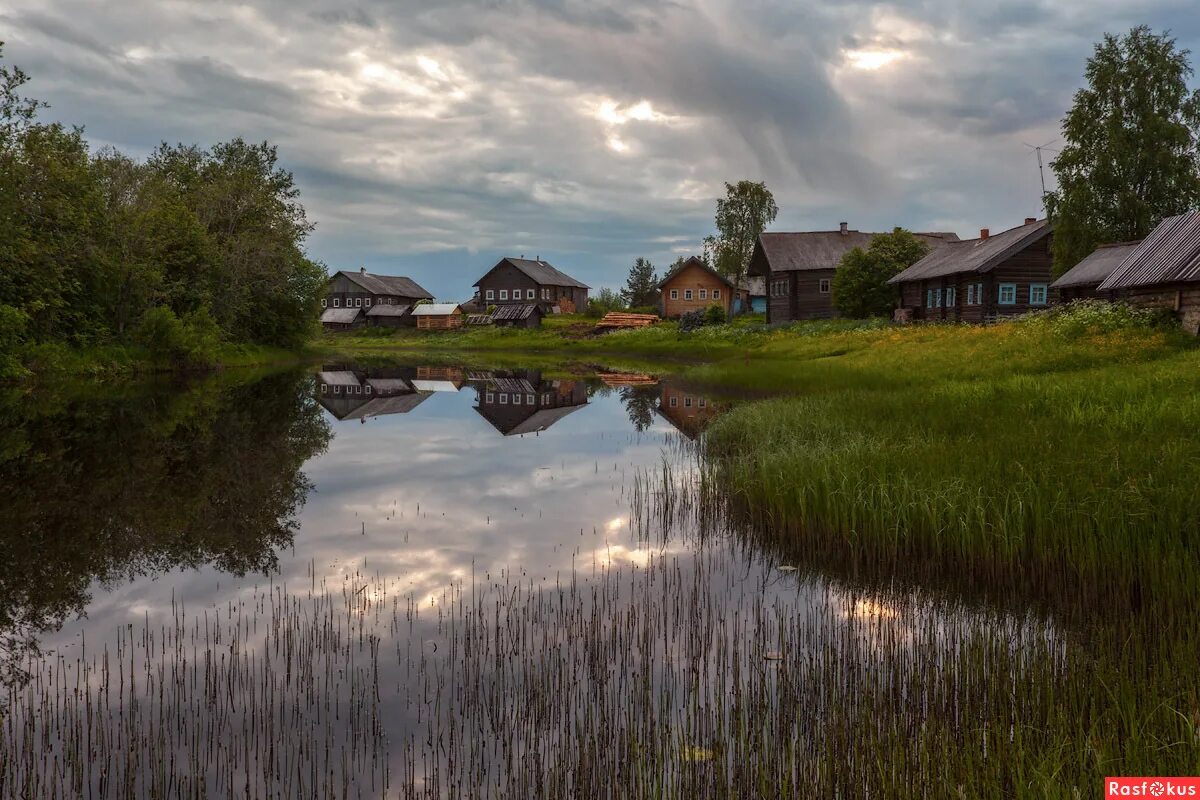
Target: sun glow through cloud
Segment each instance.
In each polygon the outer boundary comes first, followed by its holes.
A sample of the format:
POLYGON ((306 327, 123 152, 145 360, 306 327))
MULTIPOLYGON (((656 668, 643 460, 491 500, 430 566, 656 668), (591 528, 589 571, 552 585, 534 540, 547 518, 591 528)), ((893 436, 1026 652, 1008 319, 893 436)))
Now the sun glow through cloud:
POLYGON ((859 50, 849 50, 844 52, 845 57, 850 66, 856 69, 867 71, 875 71, 888 66, 904 58, 907 54, 897 50, 869 49, 861 49, 859 50))

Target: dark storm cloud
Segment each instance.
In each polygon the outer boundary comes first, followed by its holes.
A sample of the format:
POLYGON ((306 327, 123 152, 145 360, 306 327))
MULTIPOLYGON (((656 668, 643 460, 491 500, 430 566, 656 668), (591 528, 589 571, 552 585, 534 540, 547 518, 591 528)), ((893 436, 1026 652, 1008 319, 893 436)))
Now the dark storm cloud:
POLYGON ((831 228, 844 218, 858 228, 998 229, 1039 211, 1039 176, 1025 142, 1052 140, 1095 40, 1141 22, 1173 30, 1184 46, 1195 46, 1200 28, 1191 2, 1160 0, 1135 7, 1123 0, 1002 0, 986 4, 941 0, 823 3, 808 0, 440 0, 365 0, 345 5, 319 0, 182 0, 101 4, 85 0, 0 0, 0 37, 8 41, 6 57, 34 74, 33 93, 53 103, 52 117, 87 125, 90 139, 142 155, 162 140, 210 143, 235 136, 273 140, 300 183, 311 217, 320 224, 311 251, 331 265, 405 271, 447 298, 465 295, 480 272, 505 252, 548 257, 595 286, 619 284, 632 257, 646 254, 661 264, 691 249, 710 231, 713 201, 725 180, 765 179, 779 198, 781 228, 831 228))

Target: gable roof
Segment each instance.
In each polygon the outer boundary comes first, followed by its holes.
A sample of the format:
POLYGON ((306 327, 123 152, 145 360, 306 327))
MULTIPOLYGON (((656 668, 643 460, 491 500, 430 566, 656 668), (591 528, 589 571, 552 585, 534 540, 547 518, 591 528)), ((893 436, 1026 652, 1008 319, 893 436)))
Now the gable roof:
POLYGON ((461 313, 460 306, 453 303, 430 303, 419 305, 414 307, 412 313, 415 316, 441 316, 454 314, 456 311, 461 313))
POLYGON ((355 322, 361 312, 361 308, 328 308, 323 311, 319 321, 323 323, 350 324, 355 322))
POLYGON ((731 288, 733 288, 733 283, 714 269, 695 256, 692 256, 670 272, 657 284, 657 288, 661 289, 669 282, 686 270, 693 267, 701 269, 715 277, 731 288))
POLYGON ((591 288, 566 274, 544 261, 519 258, 504 258, 488 271, 474 286, 479 286, 488 275, 503 264, 507 263, 520 271, 535 282, 541 285, 573 287, 587 289, 591 288))
POLYGON ((510 304, 498 306, 491 316, 492 321, 515 321, 524 320, 536 313, 541 313, 539 306, 535 304, 510 304))
POLYGON ((1178 282, 1200 282, 1200 211, 1164 219, 1151 233, 1100 285, 1099 290, 1109 290, 1178 282))
POLYGON ((966 272, 987 273, 1016 253, 1051 234, 1052 228, 1047 219, 1019 226, 983 239, 976 239, 946 243, 888 281, 890 284, 927 279, 966 272))
MULTIPOLYGON (((881 234, 851 230, 838 231, 792 232, 767 232, 760 234, 750 264, 750 274, 765 275, 759 267, 764 259, 772 272, 835 269, 845 254, 856 247, 866 249, 875 236, 881 234)), ((937 233, 919 233, 913 234, 935 249, 946 243, 958 241, 958 235, 951 232, 937 233)))
POLYGON ((356 272, 343 270, 330 277, 331 281, 340 274, 369 292, 380 295, 393 295, 416 299, 432 299, 433 295, 408 277, 371 274, 361 270, 356 272))
POLYGON ((1051 284, 1051 288, 1057 289, 1100 284, 1137 248, 1140 242, 1116 243, 1102 245, 1073 268, 1069 270, 1051 284))
POLYGON ((339 370, 341 371, 322 371, 318 373, 318 380, 322 383, 332 386, 359 386, 360 382, 357 376, 352 371, 339 370))
POLYGON ((369 317, 401 317, 408 313, 411 308, 410 305, 375 304, 365 313, 369 317))

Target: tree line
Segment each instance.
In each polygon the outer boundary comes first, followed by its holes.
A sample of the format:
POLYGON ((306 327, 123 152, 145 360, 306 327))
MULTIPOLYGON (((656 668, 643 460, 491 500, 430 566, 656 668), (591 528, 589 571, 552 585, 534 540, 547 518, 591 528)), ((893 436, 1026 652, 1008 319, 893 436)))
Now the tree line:
POLYGON ((280 167, 275 146, 236 139, 210 147, 163 144, 141 161, 107 147, 93 152, 81 129, 39 120, 44 104, 21 93, 29 78, 21 69, 0 63, 0 297, 0 374, 19 371, 21 359, 63 346, 79 348, 117 344, 145 345, 153 356, 188 362, 210 362, 221 342, 292 346, 310 336, 326 275, 325 267, 307 258, 303 245, 311 229, 291 173, 280 167))

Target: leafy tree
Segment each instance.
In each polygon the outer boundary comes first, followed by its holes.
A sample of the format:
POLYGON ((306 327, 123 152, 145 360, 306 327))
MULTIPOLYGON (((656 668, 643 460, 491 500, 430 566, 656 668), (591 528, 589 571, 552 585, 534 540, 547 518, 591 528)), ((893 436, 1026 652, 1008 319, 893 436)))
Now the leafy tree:
POLYGON ((894 306, 895 292, 887 281, 925 256, 929 251, 929 245, 906 230, 897 227, 890 233, 875 236, 866 250, 856 247, 845 254, 835 272, 832 287, 832 302, 842 316, 856 318, 888 315, 894 306))
POLYGON ((705 260, 736 285, 740 285, 745 277, 757 238, 777 216, 778 209, 772 194, 764 183, 742 180, 735 185, 726 183, 726 196, 717 200, 715 223, 718 233, 718 238, 709 237, 705 241, 705 260))
POLYGON ((601 317, 611 311, 623 310, 627 307, 621 293, 606 287, 600 290, 597 294, 588 299, 587 315, 594 317, 601 317))
POLYGON ((652 306, 658 304, 659 296, 657 285, 658 281, 653 264, 647 259, 638 257, 630 269, 625 288, 621 292, 621 296, 629 307, 652 306))
POLYGON ((1047 197, 1047 207, 1057 226, 1053 245, 1056 271, 1063 272, 1091 253, 1099 243, 1142 239, 1165 217, 1183 213, 1200 205, 1200 91, 1189 90, 1187 82, 1193 73, 1186 50, 1177 49, 1175 40, 1141 25, 1122 38, 1107 34, 1087 63, 1087 87, 1078 91, 1061 127, 1066 144, 1052 164, 1060 188, 1047 197))
POLYGON ((630 422, 638 433, 646 432, 653 424, 658 392, 638 387, 623 387, 620 391, 620 397, 626 409, 630 422))

